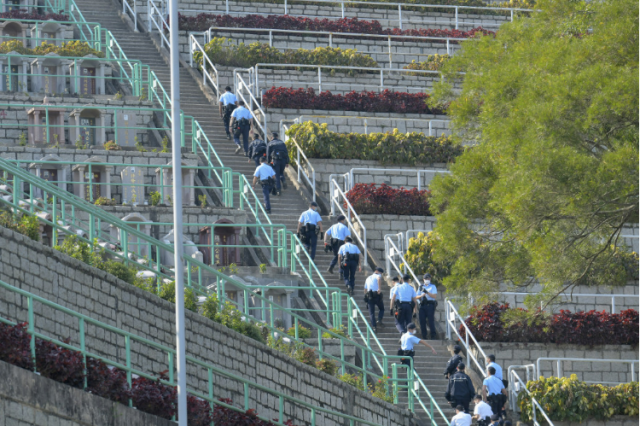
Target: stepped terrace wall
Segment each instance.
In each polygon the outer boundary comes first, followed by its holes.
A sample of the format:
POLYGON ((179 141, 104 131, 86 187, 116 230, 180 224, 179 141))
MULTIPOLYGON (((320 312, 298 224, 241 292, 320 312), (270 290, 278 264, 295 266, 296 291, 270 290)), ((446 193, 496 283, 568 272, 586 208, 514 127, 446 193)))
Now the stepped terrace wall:
MULTIPOLYGON (((426 12, 407 10, 403 9, 402 13, 403 29, 417 29, 421 28, 450 29, 455 28, 455 13, 453 9, 449 12, 444 12, 441 7, 438 12, 432 11, 426 12)), ((351 5, 345 5, 344 17, 351 18, 356 17, 363 20, 379 20, 384 27, 398 27, 398 15, 397 8, 393 5, 386 7, 355 7, 351 5)), ((333 4, 321 5, 309 3, 296 4, 289 1, 287 13, 294 16, 301 16, 338 19, 342 16, 340 6, 333 4)), ((509 16, 483 15, 481 11, 465 10, 461 9, 458 14, 459 28, 466 30, 479 26, 484 26, 492 29, 510 20, 509 16)), ((284 14, 284 2, 274 3, 229 1, 229 12, 234 15, 255 14, 284 14)), ((179 5, 180 13, 186 15, 195 15, 202 12, 220 14, 226 14, 226 6, 224 1, 180 0, 179 5)), ((146 25, 148 15, 147 2, 143 0, 135 0, 139 13, 139 17, 146 25)))
MULTIPOLYGON (((514 365, 520 365, 535 364, 537 359, 543 357, 558 357, 590 359, 638 360, 638 346, 633 347, 629 345, 609 345, 589 347, 590 346, 534 343, 507 343, 479 342, 485 354, 495 354, 497 363, 503 368, 503 376, 506 380, 506 373, 509 366, 514 365)), ((575 373, 579 380, 588 381, 619 382, 624 383, 632 381, 629 364, 617 363, 601 363, 582 361, 567 361, 562 363, 565 377, 575 373)), ((554 362, 542 362, 541 367, 541 373, 547 377, 558 374, 554 362)), ((476 357, 481 356, 475 346, 472 351, 476 357)), ((636 367, 636 381, 638 372, 636 367)))
MULTIPOLYGON (((419 62, 426 60, 428 55, 439 54, 453 54, 461 48, 460 44, 450 42, 448 50, 446 41, 428 40, 419 40, 407 41, 397 38, 389 40, 382 36, 374 36, 370 39, 363 37, 333 35, 331 46, 343 49, 357 49, 359 53, 371 56, 383 68, 401 68, 415 60, 419 62)), ((326 47, 330 45, 328 35, 298 35, 291 33, 282 33, 274 32, 272 38, 272 46, 281 50, 314 49, 318 47, 326 47)), ((238 31, 226 31, 220 30, 212 31, 212 37, 224 37, 232 39, 234 44, 242 42, 248 45, 257 42, 269 45, 269 35, 243 31, 239 28, 238 31)), ((181 56, 186 62, 190 60, 190 47, 188 31, 180 31, 179 43, 181 56)), ((201 33, 193 33, 202 45, 204 41, 201 33)))
MULTIPOLYGON (((6 229, 0 227, 0 280, 33 293, 98 320, 170 347, 175 345, 174 305, 82 263, 6 229)), ((413 421, 409 412, 358 391, 352 387, 311 367, 298 363, 285 355, 192 312, 186 312, 186 324, 187 354, 268 387, 297 397, 309 403, 367 419, 381 425, 411 425, 413 421)), ((78 345, 75 320, 36 304, 37 319, 35 330, 56 337, 70 337, 72 342, 78 345)), ((86 345, 98 354, 125 363, 124 343, 113 334, 89 326, 86 345)), ((167 368, 166 354, 133 342, 131 361, 133 366, 149 372, 160 372, 167 368)), ((26 301, 1 290, 0 295, 0 312, 3 316, 22 321, 26 319, 26 301)), ((278 399, 253 392, 250 398, 250 406, 269 418, 277 417, 278 399)), ((228 397, 236 401, 242 401, 242 385, 215 376, 216 397, 228 397)), ((206 371, 188 365, 188 384, 204 393, 208 392, 206 371)), ((285 403, 285 418, 291 418, 296 425, 310 422, 310 412, 285 403)), ((317 423, 329 426, 343 425, 338 420, 318 413, 316 417, 317 423)))
POLYGON ((0 361, 0 397, 0 426, 145 426, 149 425, 160 426, 169 426, 175 423, 103 398, 41 376, 30 371, 0 361))

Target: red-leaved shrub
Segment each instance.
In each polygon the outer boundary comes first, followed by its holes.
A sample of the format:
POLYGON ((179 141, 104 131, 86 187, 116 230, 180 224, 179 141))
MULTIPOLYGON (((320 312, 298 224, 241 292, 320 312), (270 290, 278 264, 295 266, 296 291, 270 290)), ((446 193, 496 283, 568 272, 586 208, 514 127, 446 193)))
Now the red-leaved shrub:
POLYGON ((496 33, 480 27, 467 31, 444 29, 413 29, 403 30, 398 28, 384 29, 378 20, 367 21, 356 18, 344 18, 336 20, 327 19, 296 17, 288 15, 271 15, 267 16, 255 15, 248 15, 239 17, 228 15, 218 15, 206 13, 201 13, 195 16, 186 16, 179 14, 179 29, 189 31, 205 31, 212 27, 276 29, 307 31, 321 31, 364 34, 406 36, 466 38, 474 37, 478 34, 488 35, 496 33))
MULTIPOLYGON (((36 339, 36 369, 42 376, 78 388, 83 388, 85 378, 83 357, 80 352, 70 350, 57 345, 51 342, 45 341, 40 339, 36 339)), ((69 342, 68 338, 65 343, 69 342)))
POLYGON ((120 402, 126 405, 131 395, 127 379, 126 373, 122 370, 109 366, 102 361, 92 358, 87 358, 87 391, 91 393, 116 402, 120 402))
POLYGON ((171 419, 176 413, 177 408, 176 405, 177 391, 176 389, 165 385, 159 382, 160 379, 167 380, 166 371, 160 373, 159 379, 153 380, 142 377, 138 377, 132 380, 131 391, 131 398, 135 407, 139 410, 154 414, 165 419, 171 419))
POLYGON ((426 103, 429 96, 425 93, 417 93, 413 94, 402 92, 394 92, 387 89, 381 92, 366 91, 360 92, 353 91, 343 95, 339 94, 335 95, 328 91, 317 94, 313 88, 297 89, 282 87, 272 87, 262 96, 263 106, 274 108, 309 109, 371 112, 415 113, 432 114, 445 114, 442 110, 429 108, 426 103))
POLYGON ((0 360, 12 364, 21 368, 33 370, 33 361, 30 347, 31 337, 27 332, 26 327, 26 323, 22 323, 12 326, 0 322, 0 360))
MULTIPOLYGON (((546 319, 542 319, 531 324, 526 321, 516 323, 506 326, 502 321, 502 314, 511 309, 508 304, 501 304, 494 302, 479 308, 474 308, 465 322, 471 332, 478 341, 491 342, 564 343, 568 344, 592 345, 618 344, 637 345, 639 340, 639 316, 638 311, 631 309, 615 314, 593 311, 573 313, 567 310, 562 310, 546 319)), ((461 336, 465 338, 465 329, 461 324, 460 329, 461 336)))
POLYGON ((374 184, 355 184, 353 188, 345 194, 347 198, 358 214, 386 214, 430 216, 429 203, 430 192, 426 190, 411 189, 407 190, 402 187, 398 189, 390 187, 389 185, 383 184, 378 187, 374 184))
POLYGON ((68 15, 51 13, 47 14, 39 14, 35 12, 31 12, 20 10, 14 10, 12 11, 0 13, 0 19, 30 20, 40 20, 44 21, 49 20, 65 22, 69 21, 68 15))

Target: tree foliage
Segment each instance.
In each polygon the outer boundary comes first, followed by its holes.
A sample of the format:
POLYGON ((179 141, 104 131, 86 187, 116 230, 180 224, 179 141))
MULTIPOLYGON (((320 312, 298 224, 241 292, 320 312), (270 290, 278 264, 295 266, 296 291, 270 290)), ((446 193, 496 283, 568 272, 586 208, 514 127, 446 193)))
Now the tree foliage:
POLYGON ((540 0, 537 5, 540 12, 501 27, 497 35, 463 43, 462 50, 443 66, 444 80, 435 87, 431 100, 438 103, 450 102, 449 110, 458 139, 475 141, 478 146, 465 152, 451 167, 452 175, 437 177, 432 184, 432 209, 437 212, 439 243, 435 256, 452 262, 451 275, 443 281, 449 291, 461 294, 471 290, 478 303, 501 284, 512 289, 530 287, 539 281, 543 291, 528 301, 533 308, 542 300, 550 303, 559 292, 570 290, 575 285, 624 285, 629 277, 628 261, 635 258, 623 248, 621 233, 623 225, 638 221, 638 4, 631 0, 606 0, 595 2, 576 0, 540 0), (462 92, 454 93, 453 82, 463 81, 462 92))

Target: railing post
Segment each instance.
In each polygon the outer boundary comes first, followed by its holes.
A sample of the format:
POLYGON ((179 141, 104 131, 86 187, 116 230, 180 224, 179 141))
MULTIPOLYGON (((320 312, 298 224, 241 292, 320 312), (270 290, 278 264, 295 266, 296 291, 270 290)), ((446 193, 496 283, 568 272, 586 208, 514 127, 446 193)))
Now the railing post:
POLYGON ((344 1, 342 1, 341 4, 341 16, 343 20, 345 17, 345 12, 344 1))
POLYGON ((284 14, 287 15, 288 13, 288 5, 287 0, 284 0, 284 14))
POLYGON ((457 29, 459 28, 458 13, 458 8, 456 5, 455 10, 455 29, 457 29))
POLYGON ((322 91, 322 85, 321 70, 321 66, 318 66, 318 75, 319 89, 319 93, 323 92, 322 91))
POLYGON ((401 31, 403 29, 402 22, 402 5, 400 4, 398 4, 398 9, 399 17, 398 19, 399 23, 399 27, 401 31))
POLYGON ((35 329, 34 321, 35 323, 34 312, 34 301, 32 296, 27 296, 28 310, 28 332, 30 336, 30 349, 34 367, 34 373, 36 370, 36 356, 35 337, 34 333, 35 329))
POLYGON ((391 43, 391 36, 388 36, 388 42, 389 56, 389 60, 390 68, 393 68, 392 61, 391 43))

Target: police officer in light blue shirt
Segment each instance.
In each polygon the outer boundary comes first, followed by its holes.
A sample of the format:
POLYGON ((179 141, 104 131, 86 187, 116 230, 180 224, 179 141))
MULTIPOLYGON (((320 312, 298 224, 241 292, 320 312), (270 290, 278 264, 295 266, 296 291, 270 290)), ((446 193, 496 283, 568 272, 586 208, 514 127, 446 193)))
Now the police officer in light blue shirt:
MULTIPOLYGON (((350 230, 346 224, 346 218, 343 214, 337 217, 337 223, 330 227, 326 232, 324 237, 325 253, 330 249, 333 251, 334 257, 331 262, 327 271, 327 272, 332 273, 335 266, 338 262, 338 252, 340 248, 344 243, 346 237, 351 236, 350 230)), ((339 265, 340 277, 342 280, 343 276, 343 270, 341 265, 339 265)))
POLYGON ((485 361, 486 361, 486 369, 490 368, 488 367, 493 367, 496 371, 495 375, 498 379, 502 380, 505 386, 506 389, 508 383, 504 380, 503 375, 503 371, 500 365, 498 365, 495 361, 496 359, 495 355, 491 354, 489 355, 488 355, 485 361))
POLYGON ((226 86, 224 94, 220 96, 219 101, 219 110, 220 116, 223 120, 224 125, 227 136, 227 139, 231 139, 230 126, 230 121, 231 115, 233 111, 236 107, 237 97, 231 91, 231 86, 226 86))
POLYGON ((310 256, 313 261, 316 253, 318 233, 322 233, 322 219, 319 213, 317 212, 318 208, 318 204, 315 202, 311 202, 308 210, 302 213, 299 219, 297 231, 298 235, 310 256))
POLYGON ((482 392, 484 401, 490 405, 493 413, 502 416, 504 412, 504 407, 507 400, 507 392, 502 381, 495 376, 496 371, 494 367, 488 367, 488 377, 484 379, 483 383, 482 392))
POLYGON ((407 332, 403 334, 400 340, 401 347, 396 354, 400 356, 405 356, 410 357, 408 358, 403 358, 400 363, 411 366, 409 358, 411 358, 412 360, 415 354, 414 347, 417 344, 421 344, 428 347, 432 350, 433 354, 438 354, 435 350, 430 344, 423 340, 419 339, 416 335, 416 327, 414 323, 411 322, 407 324, 407 332))
POLYGON ((398 286, 396 292, 392 295, 391 304, 391 308, 395 309, 398 320, 399 331, 403 334, 407 332, 407 326, 411 321, 416 302, 416 292, 410 283, 411 277, 408 275, 404 275, 402 284, 398 286))
POLYGON ((355 283, 355 277, 356 269, 361 272, 362 271, 361 264, 361 253, 358 247, 352 243, 351 237, 345 237, 345 244, 341 246, 338 252, 340 264, 341 264, 344 272, 344 279, 348 294, 353 295, 355 283))
MULTIPOLYGON (((399 277, 395 276, 392 279, 392 286, 390 290, 389 300, 390 299, 391 301, 400 283, 399 277)), ((394 311, 393 304, 391 304, 390 309, 390 314, 394 319, 395 325, 398 331, 398 332, 402 333, 402 329, 399 324, 398 318, 399 312, 394 311)))
POLYGON ((270 198, 270 194, 272 187, 272 177, 275 176, 275 173, 271 167, 266 162, 266 157, 260 157, 260 166, 255 169, 254 176, 252 185, 254 188, 259 181, 262 187, 265 206, 266 212, 270 214, 271 212, 270 198))
POLYGON ((238 154, 244 149, 245 156, 248 156, 249 134, 251 127, 252 116, 250 111, 245 106, 245 102, 241 100, 237 102, 238 106, 231 114, 231 118, 230 127, 233 131, 234 142, 236 143, 237 147, 235 153, 238 154), (243 140, 243 146, 240 145, 240 136, 243 140))
POLYGON ((370 318, 372 328, 377 332, 377 326, 385 327, 382 321, 384 314, 384 307, 382 293, 381 289, 383 269, 381 268, 376 268, 375 272, 365 280, 364 291, 365 299, 367 302, 370 318), (378 306, 378 320, 376 323, 375 310, 378 306))
POLYGON ((437 337, 435 326, 435 309, 437 305, 436 296, 437 298, 437 288, 431 281, 431 275, 427 272, 423 277, 423 284, 419 287, 416 299, 420 302, 419 317, 420 327, 423 339, 427 339, 427 319, 429 325, 431 340, 435 340, 437 337))

